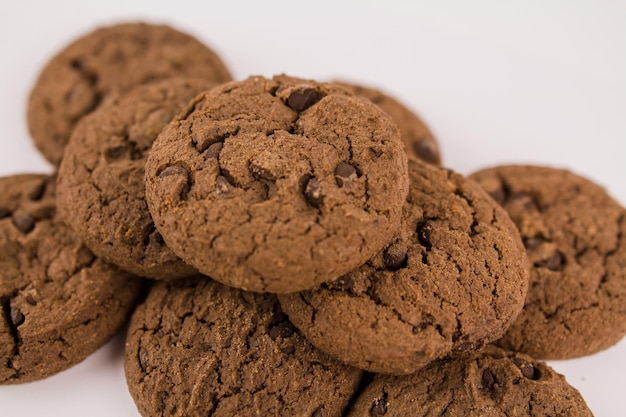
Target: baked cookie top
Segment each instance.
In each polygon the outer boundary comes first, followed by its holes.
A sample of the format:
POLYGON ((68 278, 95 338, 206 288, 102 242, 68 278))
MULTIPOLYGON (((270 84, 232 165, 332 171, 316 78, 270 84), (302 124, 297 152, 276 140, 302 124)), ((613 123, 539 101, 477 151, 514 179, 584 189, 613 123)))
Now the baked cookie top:
POLYGON ((64 219, 96 255, 134 274, 158 279, 173 278, 192 275, 197 272, 181 260, 168 248, 155 228, 145 200, 144 169, 148 152, 160 131, 198 94, 214 86, 205 80, 182 78, 171 78, 166 80, 139 86, 127 93, 114 98, 81 120, 76 127, 67 146, 58 174, 57 201, 59 212, 64 219))
POLYGON ((566 359, 588 355, 615 345, 626 333, 626 221, 624 208, 607 194, 605 190, 591 181, 566 170, 536 166, 500 166, 476 172, 471 176, 505 208, 519 229, 532 265, 529 289, 523 311, 499 344, 507 348, 527 353, 540 359, 566 359))
POLYGON ((307 289, 336 278, 360 265, 389 242, 399 225, 402 205, 408 189, 407 162, 397 128, 388 115, 367 100, 351 97, 349 92, 335 85, 284 76, 270 78, 256 77, 219 86, 196 98, 187 111, 167 126, 155 141, 146 165, 146 198, 157 228, 170 248, 189 264, 220 282, 250 291, 284 293, 307 289))
POLYGON ((593 417, 592 413, 578 391, 545 363, 534 360, 529 356, 501 349, 491 345, 472 355, 454 360, 440 360, 411 375, 396 377, 388 375, 377 375, 357 398, 347 417, 377 416, 392 417, 432 417, 455 416, 480 417, 541 417, 545 416, 564 417, 593 417))
POLYGON ((138 85, 175 76, 195 77, 218 83, 232 80, 230 74, 218 56, 195 38, 165 25, 158 25, 142 23, 126 23, 100 28, 74 41, 49 61, 40 74, 30 94, 27 113, 29 130, 37 147, 50 162, 58 167, 63 155, 63 150, 76 123, 85 115, 91 112, 112 95, 126 92, 138 85))
POLYGON ((406 152, 409 158, 424 161, 436 165, 441 165, 441 153, 437 141, 432 133, 423 121, 412 111, 396 99, 389 95, 377 89, 343 81, 334 81, 338 84, 352 91, 355 95, 364 97, 370 100, 388 114, 399 127, 406 152))
POLYGON ((48 377, 81 361, 107 342, 123 325, 141 291, 142 280, 125 273, 95 257, 70 229, 55 217, 55 178, 42 175, 17 175, 0 179, 0 315, 0 384, 23 383, 48 377))
POLYGON ((318 351, 292 326, 282 312, 274 295, 246 292, 222 285, 205 277, 156 282, 144 303, 138 307, 132 317, 127 336, 125 355, 125 370, 129 389, 142 417, 171 415, 228 417, 265 415, 288 416, 340 416, 359 385, 362 372, 341 364, 318 351))
POLYGON ((330 355, 359 368, 378 373, 407 374, 414 372, 436 359, 452 353, 471 352, 500 337, 522 309, 528 282, 528 261, 518 232, 507 214, 474 182, 448 170, 409 159, 409 193, 403 209, 401 227, 393 242, 359 268, 315 290, 279 296, 282 308, 292 321, 313 344, 330 355))

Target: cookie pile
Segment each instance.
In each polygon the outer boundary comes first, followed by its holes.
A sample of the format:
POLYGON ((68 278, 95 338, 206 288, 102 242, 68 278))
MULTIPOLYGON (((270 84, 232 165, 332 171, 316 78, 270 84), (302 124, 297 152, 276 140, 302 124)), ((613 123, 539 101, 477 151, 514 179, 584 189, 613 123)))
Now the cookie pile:
POLYGON ((29 97, 28 124, 36 145, 57 170, 52 176, 21 175, 0 179, 0 298, 4 320, 0 321, 0 383, 21 383, 48 377, 81 361, 115 334, 130 317, 125 350, 125 370, 129 390, 142 416, 287 416, 592 415, 579 393, 541 360, 581 357, 612 346, 626 334, 626 211, 600 187, 568 171, 539 166, 500 166, 464 176, 444 167, 436 140, 422 121, 403 105, 382 92, 343 81, 323 82, 282 75, 233 81, 219 56, 190 36, 166 26, 133 23, 101 28, 66 47, 44 68, 29 97))

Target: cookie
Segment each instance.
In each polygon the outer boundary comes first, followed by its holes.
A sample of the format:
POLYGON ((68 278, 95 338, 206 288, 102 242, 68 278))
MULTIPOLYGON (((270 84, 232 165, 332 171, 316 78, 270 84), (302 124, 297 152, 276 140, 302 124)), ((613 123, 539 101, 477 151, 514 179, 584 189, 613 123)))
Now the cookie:
POLYGON ((141 415, 145 417, 171 415, 224 417, 239 416, 340 416, 359 385, 362 373, 333 360, 315 349, 292 326, 281 311, 275 295, 251 293, 222 285, 205 277, 156 282, 144 303, 135 310, 128 329, 125 353, 125 369, 128 387, 141 415))
POLYGON ((139 86, 127 93, 111 100, 80 121, 74 130, 59 169, 57 193, 59 212, 64 219, 96 255, 134 274, 157 279, 176 278, 196 273, 192 267, 188 266, 168 249, 152 222, 145 199, 144 169, 148 151, 159 132, 198 94, 214 85, 204 80, 181 78, 171 78, 158 82, 139 86))
POLYGON ((472 417, 541 417, 545 416, 566 417, 574 416, 578 417, 593 416, 579 392, 567 383, 566 379, 543 362, 535 361, 529 356, 500 349, 494 346, 489 346, 470 357, 438 361, 412 375, 397 377, 386 375, 377 375, 356 400, 347 417, 367 416, 402 417, 409 416, 418 417, 463 416, 472 417))
POLYGON ((389 95, 377 89, 356 84, 341 81, 336 83, 358 95, 366 98, 370 100, 388 114, 399 127, 406 152, 409 158, 416 159, 436 165, 441 165, 441 153, 437 142, 434 136, 422 120, 413 112, 397 100, 389 95))
POLYGON ((157 228, 170 248, 187 263, 222 283, 250 291, 283 293, 309 289, 323 282, 335 279, 360 265, 389 242, 399 225, 402 204, 408 191, 407 162, 397 128, 388 115, 367 100, 351 97, 349 92, 333 85, 279 75, 273 79, 258 77, 222 85, 196 98, 187 112, 168 125, 155 141, 146 165, 146 198, 157 228))
POLYGON ((478 185, 459 174, 421 162, 409 160, 409 193, 404 206, 400 231, 389 245, 361 267, 316 290, 278 296, 282 307, 290 319, 315 346, 341 361, 366 370, 379 373, 410 374, 436 359, 452 353, 471 352, 500 337, 522 309, 528 281, 528 267, 526 255, 517 230, 506 213, 478 185))
POLYGON ((52 58, 39 75, 29 97, 27 113, 29 130, 36 146, 51 163, 58 166, 63 156, 63 150, 75 125, 82 117, 96 109, 103 101, 116 93, 124 93, 138 85, 175 76, 195 77, 218 83, 232 80, 230 74, 218 56, 211 50, 190 35, 178 31, 168 26, 139 23, 127 23, 100 28, 76 40, 52 58))
POLYGON ((504 347, 526 353, 541 359, 568 359, 592 354, 616 344, 626 333, 626 229, 625 210, 599 186, 584 178, 565 170, 538 166, 500 166, 476 172, 471 176, 505 208, 519 229, 532 265, 529 289, 523 311, 499 344, 504 347))
POLYGON ((104 344, 121 328, 140 294, 142 280, 125 273, 95 257, 68 227, 58 221, 55 215, 55 178, 42 175, 18 175, 0 179, 0 300, 2 317, 0 321, 0 384, 22 383, 45 378, 75 365, 104 344))

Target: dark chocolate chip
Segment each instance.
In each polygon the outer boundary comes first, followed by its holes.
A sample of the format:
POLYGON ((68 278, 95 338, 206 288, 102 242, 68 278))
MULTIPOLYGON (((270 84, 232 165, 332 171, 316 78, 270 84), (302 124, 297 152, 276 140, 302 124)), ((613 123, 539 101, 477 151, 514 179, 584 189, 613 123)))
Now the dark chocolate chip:
POLYGON ((284 338, 290 337, 294 333, 294 329, 292 325, 288 322, 283 322, 277 324, 270 328, 269 334, 273 341, 279 337, 284 338))
POLYGON ((219 193, 227 193, 230 187, 230 183, 226 177, 221 175, 216 178, 216 188, 219 193))
POLYGON ((223 143, 221 142, 215 142, 208 147, 205 154, 205 158, 208 159, 218 158, 219 154, 223 147, 223 143))
POLYGON ((23 313, 18 309, 11 309, 11 320, 14 326, 17 327, 23 324, 25 320, 25 317, 23 313))
POLYGON ((423 138, 412 142, 413 146, 413 150, 416 155, 422 160, 429 163, 436 164, 438 161, 438 157, 437 150, 434 145, 432 140, 428 138, 423 138))
POLYGON ((23 233, 28 233, 34 228, 35 224, 35 219, 30 215, 26 213, 22 212, 15 212, 12 216, 12 220, 14 225, 23 233))
POLYGON ((46 181, 42 181, 34 187, 27 195, 28 198, 33 201, 37 201, 41 199, 43 197, 46 187, 46 181))
POLYGON ((321 185, 315 177, 311 177, 306 183, 304 190, 304 195, 306 199, 310 205, 316 208, 320 207, 323 201, 323 197, 321 185))
POLYGON ((536 205, 532 196, 525 192, 519 191, 521 192, 516 192, 509 196, 509 203, 514 204, 521 206, 526 210, 531 210, 536 208, 536 205))
POLYGON ((383 255, 385 267, 388 270, 392 271, 396 271, 402 268, 406 268, 408 259, 407 250, 406 246, 401 242, 395 242, 385 250, 383 255))
POLYGON ((348 291, 352 290, 354 286, 354 282, 350 276, 348 275, 344 275, 333 281, 328 285, 331 289, 335 290, 348 291))
POLYGON ((188 174, 187 170, 185 167, 178 165, 171 165, 162 170, 158 175, 160 178, 164 178, 172 176, 187 176, 188 174))
POLYGON ((377 399, 375 403, 372 406, 370 410, 370 415, 375 416, 381 416, 386 414, 388 410, 388 407, 387 394, 384 394, 382 399, 377 399))
POLYGON ((560 252, 556 251, 548 258, 534 263, 534 267, 546 268, 550 270, 555 271, 562 270, 566 261, 563 256, 560 252))
POLYGON ((335 172, 336 180, 338 186, 342 187, 348 183, 348 182, 353 180, 357 175, 357 169, 353 165, 343 162, 336 166, 335 172))
POLYGON ((503 205, 506 202, 507 196, 506 192, 504 188, 500 188, 496 190, 489 193, 489 194, 499 205, 503 205))
POLYGON ((416 228, 416 231, 419 242, 429 251, 432 247, 431 242, 430 242, 434 228, 434 226, 429 221, 419 222, 416 228))
POLYGON ((512 359, 514 363, 521 371, 522 375, 526 378, 534 380, 538 379, 536 374, 535 369, 532 364, 531 364, 525 360, 524 359, 516 357, 512 359))
POLYGON ((300 112, 305 110, 319 101, 323 96, 316 90, 312 88, 308 88, 300 91, 297 90, 292 92, 289 96, 287 100, 287 105, 294 110, 300 112))
POLYGON ((288 346, 280 348, 281 352, 288 355, 293 355, 295 352, 295 347, 292 345, 288 345, 288 346))
POLYGON ((0 219, 7 217, 11 214, 11 211, 6 208, 0 207, 0 219))
POLYGON ((250 167, 250 168, 254 175, 258 177, 259 178, 268 180, 272 181, 276 180, 276 177, 266 168, 254 163, 252 163, 250 167))
POLYGON ((495 384, 496 384, 496 380, 493 374, 489 369, 485 369, 482 374, 481 383, 483 387, 488 389, 491 390, 493 389, 495 384))
POLYGON ((139 347, 138 352, 138 358, 139 364, 143 372, 144 371, 145 372, 147 367, 148 357, 147 351, 143 347, 139 347))
POLYGON ((540 236, 534 236, 536 237, 532 237, 524 238, 523 241, 524 245, 526 249, 534 249, 538 247, 546 241, 540 236))
POLYGON ((514 378, 512 381, 513 385, 518 385, 520 383, 520 379, 518 378, 514 378))
POLYGON ((26 302, 29 304, 34 306, 37 305, 37 301, 32 294, 28 294, 25 298, 26 302))
POLYGON ((125 146, 116 146, 118 147, 108 148, 105 152, 105 156, 108 162, 109 161, 113 161, 121 159, 127 152, 128 148, 125 146))
POLYGON ((161 234, 157 231, 158 232, 154 232, 154 238, 157 243, 163 245, 165 243, 163 238, 161 234))

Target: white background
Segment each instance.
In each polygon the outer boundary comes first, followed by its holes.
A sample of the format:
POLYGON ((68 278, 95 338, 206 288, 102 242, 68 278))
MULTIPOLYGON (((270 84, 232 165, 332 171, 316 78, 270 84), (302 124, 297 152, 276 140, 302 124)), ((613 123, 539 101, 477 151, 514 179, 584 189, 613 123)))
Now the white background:
MULTIPOLYGON (((70 41, 100 25, 137 19, 171 24, 198 37, 221 55, 237 80, 255 73, 268 76, 279 73, 324 80, 340 78, 377 86, 396 97, 420 114, 436 134, 442 149, 444 165, 466 174, 480 168, 503 163, 532 163, 568 168, 601 184, 624 206, 626 195, 626 2, 620 0, 430 1, 266 1, 150 1, 110 0, 92 3, 84 1, 0 1, 0 176, 23 172, 51 172, 51 168, 32 146, 25 122, 26 97, 39 72, 48 59, 70 41)), ((101 416, 112 417, 139 416, 126 388, 122 367, 123 335, 118 337, 78 366, 43 381, 15 386, 0 386, 0 411, 7 416, 101 416)), ((582 392, 595 416, 626 416, 626 339, 616 346, 592 357, 550 364, 582 392)))

